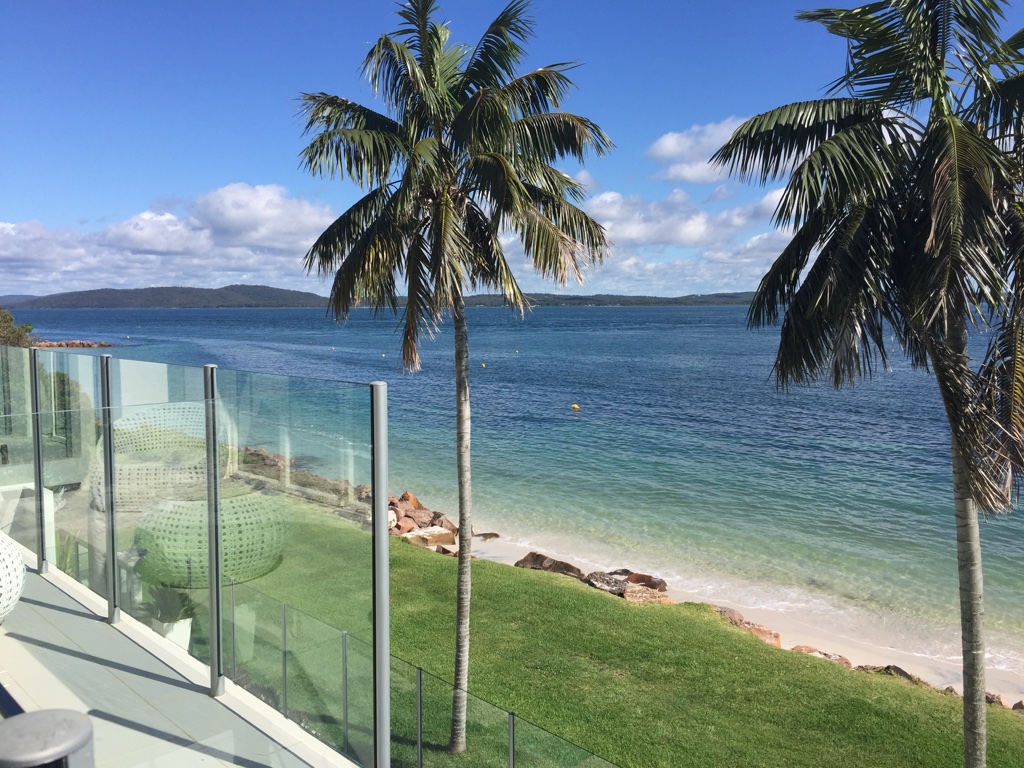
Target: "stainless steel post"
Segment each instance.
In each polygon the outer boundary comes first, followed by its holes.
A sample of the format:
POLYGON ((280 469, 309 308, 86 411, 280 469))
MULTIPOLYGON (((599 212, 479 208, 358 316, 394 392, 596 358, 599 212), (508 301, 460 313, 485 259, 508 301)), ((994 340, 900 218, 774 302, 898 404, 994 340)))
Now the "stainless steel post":
POLYGON ((349 750, 349 723, 348 700, 348 632, 343 630, 342 635, 342 709, 343 731, 343 743, 346 754, 349 750))
POLYGON ((30 398, 32 414, 33 473, 37 530, 37 569, 40 574, 46 573, 48 569, 47 550, 47 537, 44 490, 44 479, 40 406, 39 365, 39 349, 34 347, 30 349, 30 398))
POLYGON ((509 746, 508 763, 508 768, 514 768, 515 764, 515 715, 513 712, 509 712, 508 721, 508 742, 509 746))
POLYGON ((236 613, 235 590, 235 581, 231 577, 230 584, 230 618, 232 630, 231 661, 232 679, 237 681, 237 624, 236 613))
POLYGON ((217 406, 216 365, 204 365, 204 372, 208 521, 208 575, 209 619, 210 695, 214 697, 223 695, 225 689, 223 662, 222 611, 222 555, 221 548, 219 450, 217 420, 217 406))
POLYGON ((287 694, 287 603, 281 603, 281 641, 282 663, 282 682, 281 711, 287 717, 288 713, 287 694))
POLYGON ((390 768, 390 661, 388 491, 387 383, 383 382, 372 382, 371 389, 372 487, 372 552, 373 574, 373 632, 374 768, 390 768))
POLYGON ((423 671, 421 667, 416 667, 416 705, 417 741, 416 746, 417 764, 417 768, 423 768, 423 757, 422 753, 423 739, 422 702, 422 683, 423 671))
POLYGON ((108 621, 112 624, 120 621, 120 581, 118 577, 116 530, 115 485, 116 479, 113 434, 113 420, 111 390, 111 355, 101 355, 100 360, 100 378, 104 459, 104 500, 106 531, 106 550, 105 575, 108 609, 108 621))

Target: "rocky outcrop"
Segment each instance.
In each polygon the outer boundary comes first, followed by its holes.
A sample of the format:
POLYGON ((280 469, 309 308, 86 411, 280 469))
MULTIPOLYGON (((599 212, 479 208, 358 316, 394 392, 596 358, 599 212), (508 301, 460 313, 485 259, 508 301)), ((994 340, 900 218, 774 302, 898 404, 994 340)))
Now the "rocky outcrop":
POLYGON ((61 341, 38 341, 33 345, 40 348, 108 348, 114 346, 106 342, 101 342, 78 340, 63 340, 61 341))
POLYGON ((625 600, 632 603, 641 604, 655 603, 668 604, 676 604, 677 602, 666 594, 660 591, 642 585, 627 583, 622 595, 625 600))
POLYGON ((554 559, 537 552, 531 552, 513 565, 519 568, 540 570, 570 576, 582 581, 586 578, 582 571, 572 564, 554 559))
POLYGON ((586 575, 584 580, 586 584, 598 589, 620 597, 624 595, 625 589, 628 583, 622 578, 616 577, 604 572, 593 572, 586 575))
POLYGON ((734 609, 718 606, 713 606, 715 610, 732 624, 751 633, 767 644, 781 649, 781 639, 779 633, 764 626, 747 621, 743 617, 739 612, 734 609))

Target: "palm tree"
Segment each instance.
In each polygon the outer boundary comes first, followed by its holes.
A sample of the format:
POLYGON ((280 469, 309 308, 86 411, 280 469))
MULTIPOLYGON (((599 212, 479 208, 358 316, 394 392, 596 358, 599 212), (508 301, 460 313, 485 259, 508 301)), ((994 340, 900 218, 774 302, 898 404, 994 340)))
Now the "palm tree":
POLYGON ((959 574, 963 654, 965 765, 984 766, 986 741, 981 555, 977 514, 1008 511, 1016 497, 1024 416, 1024 300, 1021 128, 1024 87, 1021 51, 1024 32, 1002 42, 997 31, 1002 12, 1000 0, 884 0, 853 9, 823 9, 799 14, 798 18, 818 22, 848 43, 846 72, 831 85, 826 98, 783 106, 745 121, 712 159, 747 180, 788 179, 774 222, 793 236, 760 283, 747 316, 751 328, 774 324, 783 313, 774 373, 781 389, 827 377, 836 388, 871 375, 876 364, 887 365, 886 335, 892 334, 914 366, 934 371, 950 427, 959 574), (967 332, 976 326, 990 331, 992 341, 979 368, 971 369, 967 332))
POLYGON ((304 165, 313 174, 347 176, 368 192, 329 226, 306 254, 306 270, 333 276, 329 308, 342 320, 358 302, 397 313, 399 281, 407 285, 407 299, 402 317, 404 366, 411 372, 419 368, 418 343, 423 333, 431 335, 446 312, 454 321, 459 524, 455 675, 450 749, 465 749, 466 692, 468 688, 471 525, 469 353, 464 291, 481 288, 500 292, 508 304, 522 312, 527 303, 508 264, 500 238, 505 232, 515 234, 537 271, 563 285, 570 277, 582 281, 583 269, 602 260, 608 245, 603 228, 578 207, 585 197, 584 187, 553 164, 565 158, 581 163, 588 153, 604 154, 612 143, 591 120, 557 110, 573 84, 567 75, 573 64, 560 63, 515 75, 533 28, 526 0, 512 0, 490 25, 474 49, 450 42, 447 23, 437 21, 438 6, 434 0, 411 0, 396 12, 403 23, 395 33, 381 36, 364 60, 363 73, 387 107, 387 115, 325 92, 301 96, 307 134, 315 134, 302 153, 304 165))

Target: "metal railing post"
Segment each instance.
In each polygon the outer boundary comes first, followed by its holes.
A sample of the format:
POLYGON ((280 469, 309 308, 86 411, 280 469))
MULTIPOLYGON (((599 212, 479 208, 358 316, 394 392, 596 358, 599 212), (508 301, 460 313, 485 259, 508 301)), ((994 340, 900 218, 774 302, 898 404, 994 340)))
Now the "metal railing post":
POLYGON ((349 739, 348 684, 348 632, 343 630, 342 635, 342 717, 343 731, 343 743, 346 754, 350 750, 349 739))
POLYGON ((37 535, 37 573, 44 574, 48 571, 47 546, 47 533, 44 491, 44 477, 40 405, 39 358, 39 349, 34 347, 30 349, 30 397, 32 416, 33 474, 36 511, 37 535))
POLYGON ((237 624, 235 594, 235 581, 232 577, 230 580, 230 618, 232 630, 231 659, 232 679, 237 681, 237 624))
POLYGON ((371 394, 372 486, 372 557, 373 579, 373 630, 374 768, 390 768, 390 660, 388 490, 387 388, 386 382, 374 382, 370 384, 371 394))
POLYGON ((288 714, 287 685, 287 604, 282 602, 281 607, 281 642, 282 664, 282 682, 281 711, 287 718, 288 714))
POLYGON ((423 671, 421 667, 416 667, 416 706, 417 740, 416 746, 417 764, 417 768, 423 768, 423 757, 422 753, 423 739, 422 702, 422 681, 423 671))
POLYGON ((223 695, 225 688, 224 680, 222 624, 222 559, 221 546, 219 452, 216 405, 217 406, 216 365, 204 365, 204 372, 208 521, 209 648, 210 665, 210 695, 214 697, 223 695))
POLYGON ((508 761, 508 768, 515 768, 515 715, 513 712, 509 712, 508 721, 508 742, 509 746, 508 761))
POLYGON ((116 480, 113 433, 113 421, 111 387, 111 355, 101 355, 100 360, 100 378, 104 459, 104 501, 106 532, 106 559, 104 571, 106 585, 109 623, 113 624, 120 621, 120 583, 117 572, 117 557, 115 487, 116 480))

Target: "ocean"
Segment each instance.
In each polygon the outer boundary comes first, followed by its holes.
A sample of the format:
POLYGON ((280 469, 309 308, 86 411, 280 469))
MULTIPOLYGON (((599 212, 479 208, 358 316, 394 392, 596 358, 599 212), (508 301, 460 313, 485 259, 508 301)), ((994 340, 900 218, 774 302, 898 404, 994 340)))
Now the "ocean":
MULTIPOLYGON (((838 392, 826 384, 779 393, 771 374, 778 329, 747 331, 744 306, 536 308, 523 318, 504 308, 468 309, 471 357, 474 526, 594 568, 625 568, 657 574, 699 599, 792 611, 854 634, 865 619, 882 628, 894 647, 937 660, 959 657, 957 582, 948 431, 934 382, 927 373, 912 370, 894 349, 893 370, 838 392)), ((17 322, 31 322, 43 339, 84 339, 113 342, 120 357, 365 382, 384 379, 389 385, 391 493, 412 490, 427 506, 455 515, 456 501, 453 348, 450 322, 421 344, 422 371, 403 372, 397 319, 357 309, 345 325, 337 325, 319 310, 153 310, 25 310, 16 312, 17 322)), ((1017 513, 982 522, 989 664, 1024 675, 1024 515, 1017 513)))

